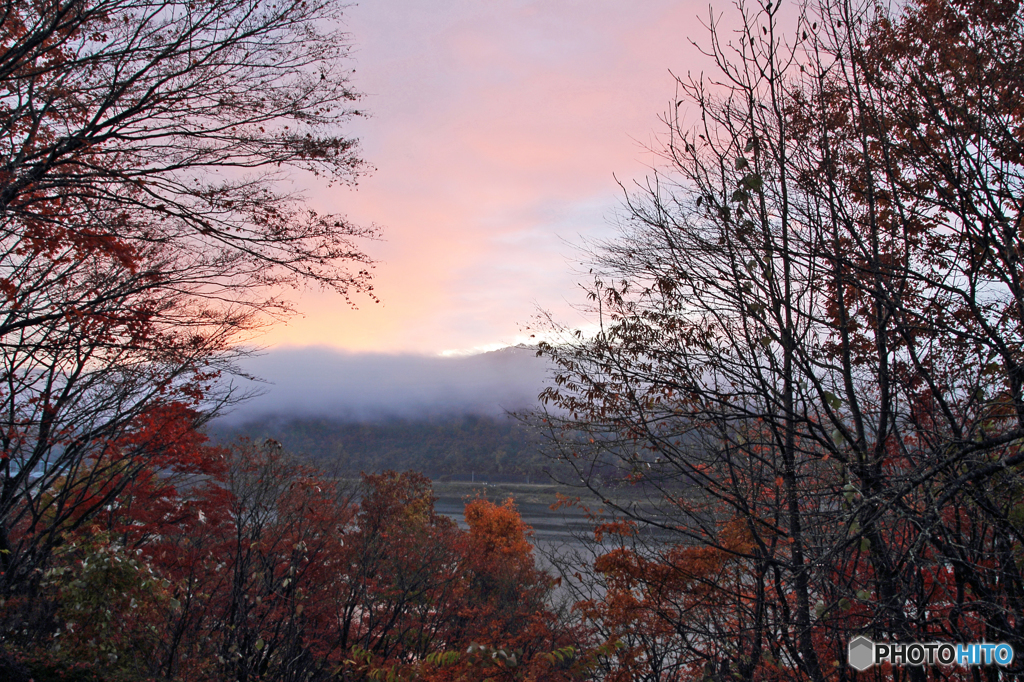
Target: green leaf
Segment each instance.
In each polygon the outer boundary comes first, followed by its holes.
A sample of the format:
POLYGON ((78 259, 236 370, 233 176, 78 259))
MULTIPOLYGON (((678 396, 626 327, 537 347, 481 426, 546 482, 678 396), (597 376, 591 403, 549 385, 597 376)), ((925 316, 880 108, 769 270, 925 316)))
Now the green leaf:
POLYGON ((823 391, 823 396, 828 404, 834 409, 839 409, 843 403, 841 399, 834 394, 829 391, 823 391))
POLYGON ((847 598, 844 597, 839 600, 838 604, 840 608, 845 611, 849 610, 851 607, 851 601, 847 598))
POLYGON ((870 540, 865 537, 861 539, 860 546, 860 550, 864 552, 870 552, 871 544, 870 540))
POLYGON ((871 592, 865 589, 860 589, 856 594, 857 598, 863 601, 868 601, 871 597, 871 592))
POLYGON ((264 648, 265 644, 264 640, 260 639, 257 639, 253 647, 257 650, 255 651, 260 651, 264 648))
POLYGON ((736 158, 735 163, 735 170, 742 170, 750 166, 746 158, 741 156, 736 158))

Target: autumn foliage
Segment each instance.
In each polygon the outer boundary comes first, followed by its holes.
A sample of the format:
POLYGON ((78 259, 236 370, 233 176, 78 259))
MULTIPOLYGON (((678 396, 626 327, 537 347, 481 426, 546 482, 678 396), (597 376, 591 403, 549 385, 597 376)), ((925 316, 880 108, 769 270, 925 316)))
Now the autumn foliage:
POLYGON ((893 6, 826 1, 813 3, 788 26, 777 3, 740 4, 735 34, 712 15, 709 53, 720 69, 716 76, 679 80, 657 177, 629 197, 619 239, 595 245, 587 255, 596 276, 587 291, 600 332, 590 337, 550 324, 563 337, 540 348, 560 369, 543 400, 556 408, 533 420, 549 434, 550 453, 571 468, 566 480, 603 500, 589 563, 562 569, 600 640, 620 644, 603 662, 603 673, 616 680, 1018 679, 1024 666, 985 670, 935 666, 855 670, 847 665, 846 644, 860 634, 879 642, 1005 642, 1024 652, 1024 528, 1021 514, 1024 489, 1024 317, 1023 88, 1024 11, 1018 1, 920 0, 893 6))
POLYGON ((535 566, 529 534, 510 500, 500 506, 479 498, 466 503, 466 530, 435 512, 429 481, 416 473, 367 475, 359 487, 329 478, 289 457, 275 442, 244 443, 230 449, 214 448, 188 427, 188 413, 170 408, 160 427, 165 439, 177 435, 173 453, 132 474, 115 501, 83 522, 68 527, 31 601, 9 599, 3 608, 4 638, 39 670, 81 663, 100 674, 138 679, 220 680, 415 679, 421 680, 522 679, 575 679, 570 632, 545 605, 553 580, 535 566))
POLYGON ((269 441, 213 448, 200 427, 237 396, 228 377, 247 333, 289 311, 278 291, 311 283, 373 298, 368 261, 356 242, 376 233, 312 211, 274 182, 288 168, 353 183, 364 166, 339 126, 360 113, 340 62, 346 46, 332 0, 92 0, 5 1, 0 16, 0 676, 105 680, 280 681, 352 680, 681 682, 685 680, 1020 679, 1024 664, 1024 10, 1016 0, 910 0, 898 6, 822 0, 802 8, 789 35, 778 3, 743 4, 732 43, 716 15, 708 22, 718 79, 679 79, 658 174, 627 202, 620 238, 592 247, 594 335, 550 324, 564 338, 538 348, 559 370, 532 422, 573 485, 587 489, 593 533, 553 578, 536 566, 530 532, 511 502, 468 501, 463 526, 436 511, 429 479, 416 473, 376 473, 353 485, 312 468, 269 441), (878 641, 1008 642, 1019 656, 1005 669, 879 666, 858 674, 846 664, 846 644, 856 634, 878 641), (551 603, 556 586, 572 603, 557 613, 551 603))
POLYGON ((291 192, 279 192, 276 180, 296 168, 339 182, 354 182, 363 165, 340 126, 358 114, 342 63, 346 42, 336 29, 341 9, 331 0, 279 3, 226 0, 151 3, 132 0, 0 2, 0 384, 0 592, 5 597, 30 595, 62 535, 111 503, 144 467, 161 472, 156 439, 174 440, 178 434, 160 432, 161 412, 179 405, 191 411, 195 427, 241 396, 228 379, 253 330, 289 312, 281 291, 313 282, 341 293, 370 292, 368 259, 354 241, 374 234, 335 216, 316 214, 291 192))

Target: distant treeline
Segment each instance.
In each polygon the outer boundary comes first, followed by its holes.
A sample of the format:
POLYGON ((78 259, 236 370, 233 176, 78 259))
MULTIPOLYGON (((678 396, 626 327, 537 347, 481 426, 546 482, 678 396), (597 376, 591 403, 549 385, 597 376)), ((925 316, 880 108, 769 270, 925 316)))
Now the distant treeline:
POLYGON ((471 415, 452 416, 424 419, 393 419, 376 422, 354 422, 331 418, 279 417, 229 426, 215 425, 209 429, 213 440, 224 442, 246 437, 254 440, 273 439, 293 453, 306 456, 342 474, 370 473, 391 470, 416 470, 436 479, 465 480, 535 481, 546 480, 546 470, 551 463, 540 452, 534 435, 529 428, 512 418, 471 415))

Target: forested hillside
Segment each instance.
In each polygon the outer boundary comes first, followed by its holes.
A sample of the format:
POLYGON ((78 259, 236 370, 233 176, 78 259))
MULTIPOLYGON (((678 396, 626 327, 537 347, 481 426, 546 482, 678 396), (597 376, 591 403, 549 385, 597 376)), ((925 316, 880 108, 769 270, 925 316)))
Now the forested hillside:
POLYGON ((270 438, 281 443, 287 450, 306 456, 328 469, 346 475, 394 470, 415 470, 440 480, 484 480, 488 478, 510 482, 544 481, 551 462, 541 454, 536 432, 511 417, 495 417, 472 415, 454 415, 427 419, 392 419, 369 422, 355 422, 325 418, 279 417, 229 426, 212 425, 209 432, 220 442, 229 442, 243 435, 259 440, 270 438))

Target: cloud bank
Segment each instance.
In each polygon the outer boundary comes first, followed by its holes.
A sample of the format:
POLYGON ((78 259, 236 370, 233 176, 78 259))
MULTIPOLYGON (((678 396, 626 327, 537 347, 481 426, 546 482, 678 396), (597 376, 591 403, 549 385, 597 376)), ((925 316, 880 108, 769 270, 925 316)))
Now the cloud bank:
POLYGON ((263 391, 260 395, 237 406, 218 421, 227 425, 277 417, 324 417, 341 420, 373 421, 391 418, 427 418, 453 414, 499 415, 503 412, 533 406, 548 377, 548 365, 530 351, 512 348, 469 356, 449 357, 348 352, 326 347, 276 348, 259 356, 249 358, 241 365, 244 371, 263 380, 259 383, 242 380, 237 382, 240 389, 263 391))

